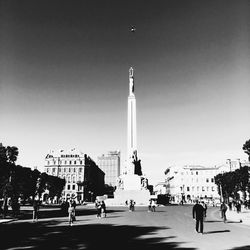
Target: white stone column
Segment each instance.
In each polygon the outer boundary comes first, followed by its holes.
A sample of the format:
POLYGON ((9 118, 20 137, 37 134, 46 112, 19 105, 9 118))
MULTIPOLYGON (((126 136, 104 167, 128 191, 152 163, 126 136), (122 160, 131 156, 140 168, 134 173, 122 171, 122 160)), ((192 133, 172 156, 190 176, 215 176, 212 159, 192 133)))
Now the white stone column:
POLYGON ((134 93, 134 79, 133 70, 134 69, 130 68, 129 73, 129 88, 128 105, 127 132, 127 174, 134 174, 134 170, 133 157, 134 151, 137 151, 137 137, 136 116, 136 99, 134 93))

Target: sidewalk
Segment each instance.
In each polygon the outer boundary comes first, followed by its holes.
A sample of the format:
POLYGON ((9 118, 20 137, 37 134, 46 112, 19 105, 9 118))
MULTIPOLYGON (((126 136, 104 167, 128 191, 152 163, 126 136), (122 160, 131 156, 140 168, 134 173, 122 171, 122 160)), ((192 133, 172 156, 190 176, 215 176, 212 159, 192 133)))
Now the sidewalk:
POLYGON ((8 219, 0 219, 0 224, 7 223, 15 220, 17 219, 10 218, 8 219))
POLYGON ((250 227, 250 210, 246 209, 244 209, 243 207, 242 212, 238 213, 236 211, 232 210, 233 211, 227 210, 226 215, 228 221, 237 222, 242 222, 242 224, 247 225, 249 225, 250 227))

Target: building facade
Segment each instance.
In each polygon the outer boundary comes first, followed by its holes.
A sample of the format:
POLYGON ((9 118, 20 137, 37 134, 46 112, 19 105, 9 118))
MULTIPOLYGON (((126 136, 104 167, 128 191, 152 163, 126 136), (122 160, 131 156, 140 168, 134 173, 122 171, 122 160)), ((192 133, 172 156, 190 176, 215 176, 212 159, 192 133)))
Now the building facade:
POLYGON ((206 167, 197 165, 193 165, 178 167, 177 166, 169 167, 165 172, 166 177, 165 182, 158 183, 155 189, 158 194, 167 194, 171 195, 173 202, 189 201, 193 201, 196 199, 202 199, 215 200, 220 198, 217 185, 215 184, 214 177, 219 174, 231 171, 234 171, 242 166, 247 165, 247 162, 242 162, 238 159, 234 161, 228 159, 225 164, 219 166, 211 167, 206 167))
POLYGON ((114 187, 117 185, 117 179, 120 175, 121 174, 120 163, 120 151, 110 151, 105 155, 99 156, 97 159, 97 163, 99 167, 105 174, 105 184, 107 184, 114 187))
POLYGON ((104 187, 104 174, 90 157, 76 149, 72 149, 67 151, 63 150, 56 152, 52 150, 45 158, 44 172, 50 175, 56 176, 60 178, 65 179, 66 183, 64 189, 61 196, 65 199, 72 197, 76 197, 78 201, 90 200, 94 199, 93 196, 100 195, 104 187))

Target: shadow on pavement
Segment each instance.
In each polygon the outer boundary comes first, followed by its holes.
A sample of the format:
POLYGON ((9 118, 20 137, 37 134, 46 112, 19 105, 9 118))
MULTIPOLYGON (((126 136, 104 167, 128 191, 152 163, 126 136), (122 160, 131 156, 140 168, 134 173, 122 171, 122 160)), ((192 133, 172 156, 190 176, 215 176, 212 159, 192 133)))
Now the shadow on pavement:
POLYGON ((250 245, 246 245, 248 246, 244 246, 231 249, 232 250, 249 250, 250 249, 250 245))
POLYGON ((180 243, 174 242, 174 237, 156 237, 157 231, 169 229, 165 227, 142 227, 127 225, 114 225, 98 223, 89 225, 78 225, 76 224, 72 226, 62 224, 58 225, 58 221, 53 220, 51 221, 43 221, 35 223, 22 222, 4 225, 0 225, 1 245, 2 250, 21 248, 44 249, 110 249, 133 249, 156 250, 177 249, 194 250, 194 248, 185 248, 179 247, 180 243))
POLYGON ((219 230, 215 231, 212 231, 204 232, 204 234, 210 234, 221 233, 230 232, 230 230, 219 230))
POLYGON ((204 223, 213 223, 224 222, 222 220, 204 220, 204 223))
POLYGON ((229 223, 227 224, 232 223, 242 223, 242 221, 226 221, 226 223, 229 223))

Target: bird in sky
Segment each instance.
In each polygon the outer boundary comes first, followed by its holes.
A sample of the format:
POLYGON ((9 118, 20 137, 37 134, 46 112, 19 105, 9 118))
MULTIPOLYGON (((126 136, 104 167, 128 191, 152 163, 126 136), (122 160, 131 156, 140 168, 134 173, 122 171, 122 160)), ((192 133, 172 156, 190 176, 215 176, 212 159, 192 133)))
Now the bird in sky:
POLYGON ((136 29, 133 25, 130 30, 131 32, 135 32, 136 29))

